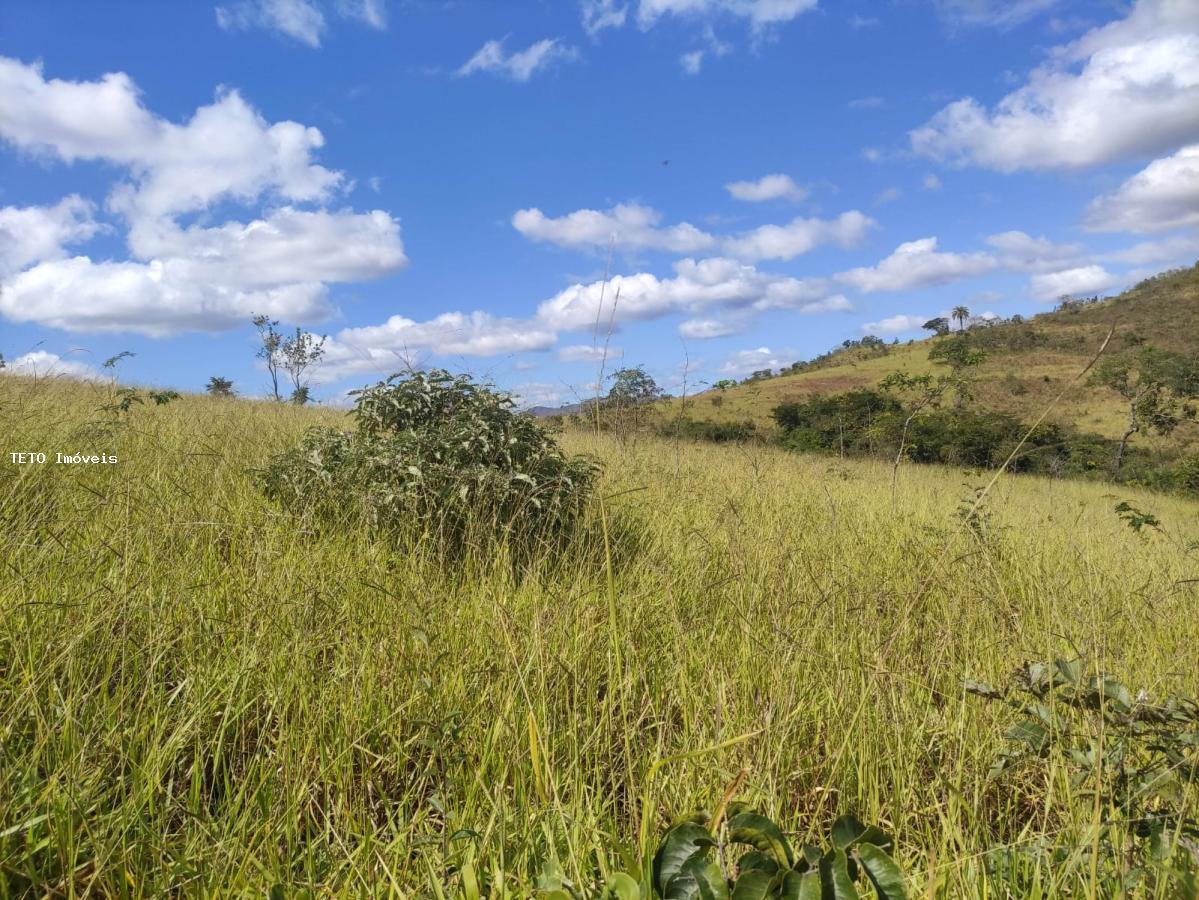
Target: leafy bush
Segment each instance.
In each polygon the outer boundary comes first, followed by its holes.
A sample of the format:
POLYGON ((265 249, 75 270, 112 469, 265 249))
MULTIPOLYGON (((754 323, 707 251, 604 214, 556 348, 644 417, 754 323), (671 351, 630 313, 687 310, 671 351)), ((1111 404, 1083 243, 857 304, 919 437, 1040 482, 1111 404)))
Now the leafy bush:
POLYGON ((666 423, 662 429, 662 434, 669 437, 678 436, 690 439, 718 443, 741 443, 758 439, 756 424, 749 420, 730 422, 718 422, 683 419, 673 423, 666 423))
MULTIPOLYGON (((1018 852, 1037 857, 1030 862, 1054 865, 1099 851, 1092 864, 1105 889, 1122 895, 1144 882, 1152 886, 1178 885, 1185 893, 1167 896, 1193 896, 1199 853, 1199 823, 1194 819, 1195 783, 1199 776, 1199 703, 1175 696, 1155 704, 1143 690, 1134 695, 1124 684, 1105 674, 1087 675, 1083 659, 1058 659, 1053 664, 1027 663, 1015 673, 1011 685, 1000 690, 980 681, 966 681, 965 691, 1008 705, 1018 715, 1006 734, 1014 747, 1000 756, 991 769, 992 778, 1014 775, 1009 786, 1017 790, 1030 782, 1018 772, 1040 760, 1055 760, 1066 768, 1072 794, 1079 805, 1083 827, 1061 831, 1054 844, 1029 844, 1018 852)), ((996 861, 1009 879, 1018 862, 1009 850, 996 861)))
MULTIPOLYGON (((714 820, 706 811, 679 818, 664 834, 653 857, 639 873, 614 872, 598 893, 585 895, 613 900, 779 900, 859 900, 861 887, 880 900, 900 900, 907 897, 906 878, 891 856, 892 840, 882 829, 865 825, 852 815, 841 816, 831 825, 829 848, 807 845, 794 849, 777 824, 740 803, 730 803, 726 821, 719 812, 714 820)), ((568 881, 556 859, 547 859, 536 884, 537 894, 550 900, 573 900, 586 894, 568 881)))
POLYGON ((373 527, 384 529, 411 543, 430 542, 440 552, 451 556, 504 544, 522 559, 541 549, 563 548, 579 527, 598 474, 598 466, 589 460, 566 457, 553 437, 533 418, 515 413, 513 401, 505 394, 474 383, 471 378, 437 370, 393 377, 356 393, 356 431, 311 428, 297 446, 273 458, 260 476, 266 494, 287 508, 320 521, 341 521, 347 516, 361 516, 373 527))

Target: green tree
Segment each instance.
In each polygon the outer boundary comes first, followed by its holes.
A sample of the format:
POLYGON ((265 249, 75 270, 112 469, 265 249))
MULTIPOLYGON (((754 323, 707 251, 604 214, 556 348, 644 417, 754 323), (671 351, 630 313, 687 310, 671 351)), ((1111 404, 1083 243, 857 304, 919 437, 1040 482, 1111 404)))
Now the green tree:
POLYGON ((306 376, 310 369, 319 363, 324 354, 324 346, 327 340, 325 336, 318 337, 297 327, 293 335, 283 339, 279 347, 280 364, 292 382, 293 389, 290 400, 298 405, 303 405, 309 401, 309 390, 306 376))
POLYGON ((655 381, 645 370, 642 365, 619 370, 608 377, 614 382, 603 402, 606 406, 620 408, 636 407, 662 397, 664 392, 655 381))
POLYGON ((206 391, 210 396, 229 398, 235 396, 235 392, 233 388, 233 381, 219 376, 211 376, 206 386, 206 391))
POLYGON ((959 305, 954 307, 951 312, 951 316, 959 325, 959 330, 964 330, 966 324, 970 317, 970 311, 965 305, 959 305))
POLYGON ((955 408, 961 408, 967 399, 972 398, 971 389, 973 382, 972 372, 986 360, 986 353, 973 347, 968 335, 961 333, 948 340, 936 343, 929 352, 928 360, 949 366, 955 397, 955 408))
POLYGON ((1128 403, 1128 420, 1118 445, 1115 464, 1117 470, 1122 467, 1128 442, 1134 434, 1150 431, 1162 435, 1171 434, 1183 421, 1195 419, 1196 408, 1187 401, 1199 395, 1199 359, 1149 346, 1141 346, 1103 359, 1091 377, 1092 383, 1103 385, 1117 392, 1128 403))
POLYGON ((921 327, 923 330, 927 330, 933 332, 935 336, 943 336, 949 333, 950 329, 949 320, 944 317, 936 317, 925 322, 921 327))

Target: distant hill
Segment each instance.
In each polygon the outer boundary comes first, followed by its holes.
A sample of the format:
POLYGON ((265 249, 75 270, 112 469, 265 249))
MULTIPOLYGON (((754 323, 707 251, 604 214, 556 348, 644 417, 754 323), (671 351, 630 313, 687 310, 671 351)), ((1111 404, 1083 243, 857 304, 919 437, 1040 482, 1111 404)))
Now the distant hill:
MULTIPOLYGON (((1115 329, 1109 352, 1145 344, 1179 352, 1199 353, 1199 265, 1151 277, 1120 295, 1096 301, 1068 302, 1058 309, 1019 321, 974 325, 972 339, 988 356, 980 368, 971 405, 977 409, 1006 413, 1032 420, 1093 357, 1111 327, 1115 329)), ((725 422, 752 421, 760 427, 773 427, 771 412, 778 404, 877 384, 886 375, 899 370, 914 374, 945 370, 928 359, 929 351, 940 338, 932 337, 874 349, 855 348, 836 350, 816 363, 800 364, 798 371, 718 390, 713 389, 685 400, 674 398, 658 404, 663 415, 676 417, 685 401, 684 416, 699 421, 725 422)), ((1108 437, 1118 437, 1128 416, 1124 401, 1112 390, 1083 383, 1076 387, 1052 413, 1049 420, 1108 437)), ((1199 449, 1199 426, 1182 427, 1169 439, 1137 435, 1132 443, 1152 447, 1163 441, 1172 448, 1199 449)))
POLYGON ((530 407, 526 412, 535 417, 542 418, 561 415, 562 416, 575 414, 584 412, 592 408, 590 404, 594 401, 581 401, 576 403, 564 405, 559 407, 539 406, 530 407))

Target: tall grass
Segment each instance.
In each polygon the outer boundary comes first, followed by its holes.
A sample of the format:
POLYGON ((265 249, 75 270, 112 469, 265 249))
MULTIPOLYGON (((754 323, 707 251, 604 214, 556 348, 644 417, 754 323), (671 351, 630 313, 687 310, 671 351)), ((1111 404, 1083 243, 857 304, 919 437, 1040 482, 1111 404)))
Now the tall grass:
MULTIPOLYGON (((451 571, 418 550, 401 554, 361 529, 313 532, 265 501, 248 473, 313 425, 340 423, 339 412, 189 397, 166 406, 137 408, 107 434, 86 422, 106 418, 94 388, 0 377, 0 822, 0 894, 132 896, 308 890, 343 895, 457 896, 464 867, 494 895, 524 896, 549 858, 583 888, 613 869, 635 870, 646 841, 675 813, 715 803, 744 769, 739 795, 807 836, 848 810, 888 828, 918 893, 948 897, 1005 896, 984 870, 985 850, 1089 825, 1092 810, 1070 803, 1053 764, 1018 790, 998 788, 985 774, 1002 743, 1003 712, 964 697, 963 677, 1001 678, 1021 660, 1081 651, 1137 688, 1199 694, 1196 560, 1185 544, 1199 538, 1196 504, 1104 486, 1015 478, 999 482, 987 499, 986 536, 958 527, 957 510, 984 476, 937 468, 901 469, 893 504, 887 465, 838 463, 769 450, 567 435, 568 448, 601 456, 606 515, 638 523, 646 538, 641 554, 591 566, 545 566, 521 578, 505 560, 469 557, 451 571), (6 454, 19 450, 116 452, 116 466, 15 466, 6 454), (1170 533, 1134 533, 1111 510, 1120 498, 1155 512, 1170 533)), ((1089 895, 1089 866, 1083 856, 1027 875, 1029 896, 1089 895)))

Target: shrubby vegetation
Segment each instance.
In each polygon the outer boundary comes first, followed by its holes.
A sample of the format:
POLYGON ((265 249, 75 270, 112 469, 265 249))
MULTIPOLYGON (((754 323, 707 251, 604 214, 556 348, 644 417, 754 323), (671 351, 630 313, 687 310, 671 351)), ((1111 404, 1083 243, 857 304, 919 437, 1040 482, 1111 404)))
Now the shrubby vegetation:
POLYGON ((490 551, 501 545, 523 560, 543 550, 562 550, 578 531, 599 470, 593 461, 566 455, 537 420, 515 413, 513 401, 505 394, 474 383, 470 377, 438 370, 395 376, 355 393, 355 431, 324 427, 309 429, 297 446, 273 458, 259 476, 267 495, 287 508, 320 522, 363 521, 413 544, 426 544, 448 556, 490 551))

